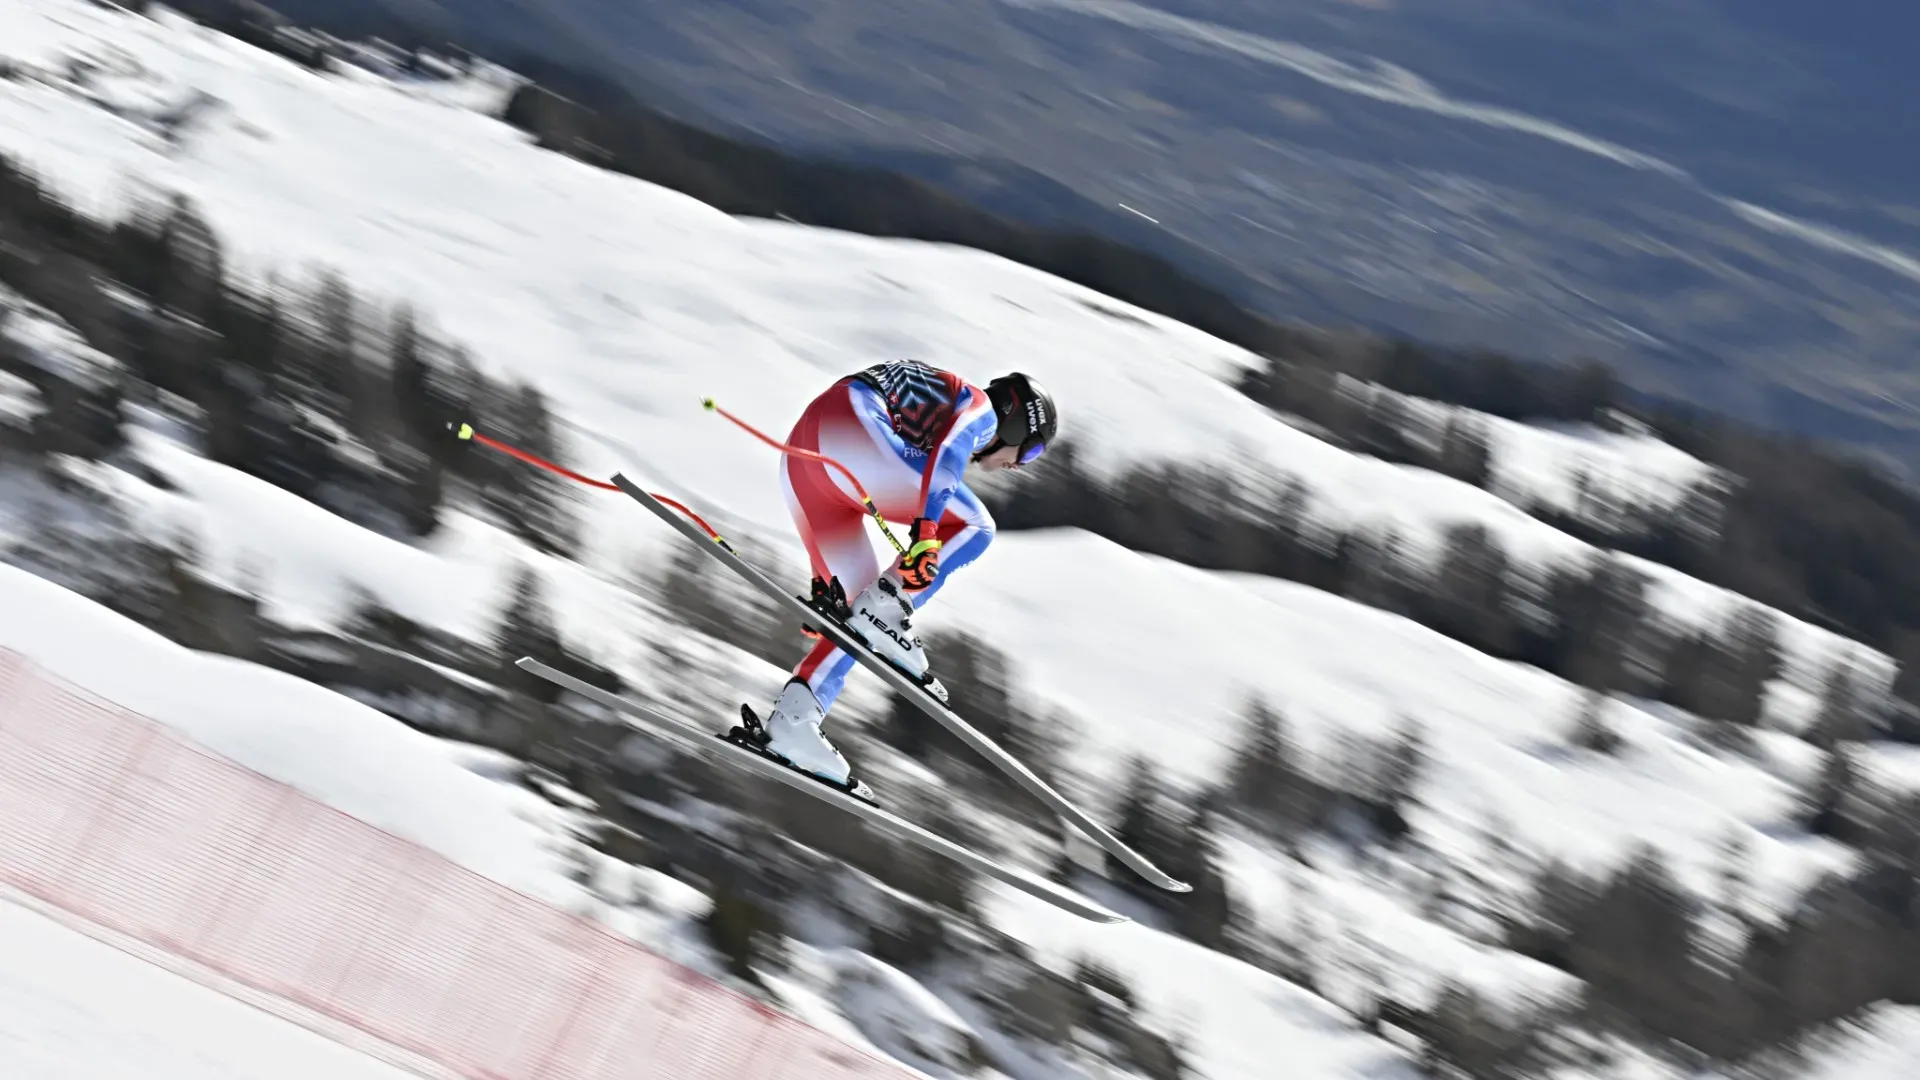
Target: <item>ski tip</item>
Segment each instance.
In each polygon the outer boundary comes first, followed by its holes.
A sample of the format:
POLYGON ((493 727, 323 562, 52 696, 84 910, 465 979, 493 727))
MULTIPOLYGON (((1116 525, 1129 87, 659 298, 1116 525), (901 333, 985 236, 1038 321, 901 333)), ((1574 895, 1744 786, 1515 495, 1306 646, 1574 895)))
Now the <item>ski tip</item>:
POLYGON ((714 398, 710 397, 702 397, 701 402, 702 406, 705 411, 713 411, 717 408, 717 404, 714 398))
POLYGON ((1084 894, 1056 885, 1060 896, 1050 901, 1077 916, 1100 925, 1120 925, 1134 922, 1133 918, 1112 909, 1084 894))
POLYGON ((1193 890, 1191 884, 1174 878, 1149 863, 1137 868, 1143 877, 1160 889, 1176 893, 1189 893, 1193 890))

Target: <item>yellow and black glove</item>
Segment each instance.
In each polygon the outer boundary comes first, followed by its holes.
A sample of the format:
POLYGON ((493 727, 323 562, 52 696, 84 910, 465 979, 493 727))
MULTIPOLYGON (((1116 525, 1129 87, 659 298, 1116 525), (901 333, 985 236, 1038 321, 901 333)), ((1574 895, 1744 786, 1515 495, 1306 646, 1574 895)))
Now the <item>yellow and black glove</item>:
POLYGON ((931 586, 938 575, 939 552, 941 543, 937 536, 937 522, 924 518, 918 518, 913 522, 911 533, 913 542, 901 559, 900 573, 903 586, 909 591, 919 591, 931 586))

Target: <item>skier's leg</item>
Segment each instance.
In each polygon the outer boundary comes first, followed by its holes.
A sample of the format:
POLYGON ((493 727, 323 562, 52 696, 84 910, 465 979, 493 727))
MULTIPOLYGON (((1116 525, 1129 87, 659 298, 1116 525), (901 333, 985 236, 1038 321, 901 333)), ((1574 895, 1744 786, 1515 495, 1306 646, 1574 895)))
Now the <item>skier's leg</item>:
MULTIPOLYGON (((864 518, 856 511, 848 522, 846 514, 817 514, 809 518, 800 504, 789 502, 809 553, 813 576, 822 581, 859 581, 876 579, 880 572, 879 561, 864 530, 864 518)), ((823 636, 792 671, 792 678, 805 682, 824 712, 832 707, 856 661, 823 636)))
MULTIPOLYGON (((854 663, 853 658, 822 637, 794 669, 766 723, 768 738, 766 749, 800 769, 843 785, 851 778, 851 766, 821 731, 826 714, 837 698, 854 663)), ((848 513, 844 507, 811 505, 782 469, 791 511, 807 549, 814 575, 828 582, 840 574, 877 573, 877 559, 864 534, 860 513, 848 513)))
MULTIPOLYGON (((880 562, 865 529, 865 509, 827 476, 825 467, 817 461, 783 454, 780 470, 782 487, 797 530, 807 550, 812 574, 824 583, 839 580, 844 588, 858 588, 880 575, 880 562)), ((849 764, 821 731, 826 713, 837 699, 855 660, 823 637, 793 671, 766 723, 768 738, 766 749, 798 768, 839 784, 851 777, 849 764)), ((789 438, 791 446, 818 451, 824 432, 858 422, 847 403, 844 390, 836 387, 808 406, 789 438)))
MULTIPOLYGON (((865 509, 836 483, 821 462, 790 456, 782 457, 781 480, 790 513, 808 552, 812 575, 823 583, 838 580, 848 595, 855 595, 881 574, 880 561, 867 531, 865 509)), ((844 438, 836 438, 859 424, 840 389, 831 390, 806 410, 790 437, 790 445, 818 452, 824 442, 844 454, 844 438)), ((793 678, 806 682, 824 712, 831 709, 856 661, 823 637, 793 671, 793 678)))

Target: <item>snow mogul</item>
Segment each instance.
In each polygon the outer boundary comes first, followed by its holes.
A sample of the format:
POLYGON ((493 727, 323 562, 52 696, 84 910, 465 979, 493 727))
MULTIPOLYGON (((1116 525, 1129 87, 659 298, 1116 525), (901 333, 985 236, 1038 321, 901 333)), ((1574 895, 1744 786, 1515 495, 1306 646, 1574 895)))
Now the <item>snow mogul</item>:
MULTIPOLYGON (((867 529, 869 510, 848 480, 816 457, 781 454, 780 476, 790 512, 810 558, 814 604, 831 611, 879 656, 923 682, 930 666, 922 642, 912 634, 912 615, 937 595, 950 575, 983 555, 994 538, 995 522, 963 477, 970 463, 992 470, 1018 469, 1037 460, 1055 438, 1058 410, 1045 390, 1025 374, 1009 373, 981 388, 952 373, 912 360, 899 359, 841 378, 806 406, 787 439, 791 447, 832 458, 854 475, 884 517, 912 521, 909 543, 884 572, 867 529)), ((843 788, 852 785, 850 765, 821 729, 856 660, 821 636, 791 674, 765 724, 765 750, 796 768, 843 788)))

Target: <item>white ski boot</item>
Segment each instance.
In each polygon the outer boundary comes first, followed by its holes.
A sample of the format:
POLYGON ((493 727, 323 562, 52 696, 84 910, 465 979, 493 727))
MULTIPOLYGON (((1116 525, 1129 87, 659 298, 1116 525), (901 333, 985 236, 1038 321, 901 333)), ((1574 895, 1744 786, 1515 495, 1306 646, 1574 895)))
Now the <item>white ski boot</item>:
POLYGON ((911 631, 914 609, 901 588, 898 580, 891 571, 882 575, 852 602, 848 628, 877 654, 920 684, 943 703, 948 699, 946 688, 929 674, 929 661, 921 640, 911 631))
POLYGON ((825 737, 821 729, 824 718, 824 711, 804 680, 794 678, 787 683, 773 711, 763 724, 767 739, 763 749, 794 767, 841 787, 850 787, 851 768, 845 758, 825 737))
POLYGON ((921 641, 911 633, 912 606, 890 573, 882 575, 853 601, 849 626, 858 637, 883 658, 916 678, 923 677, 928 669, 928 660, 921 641))

